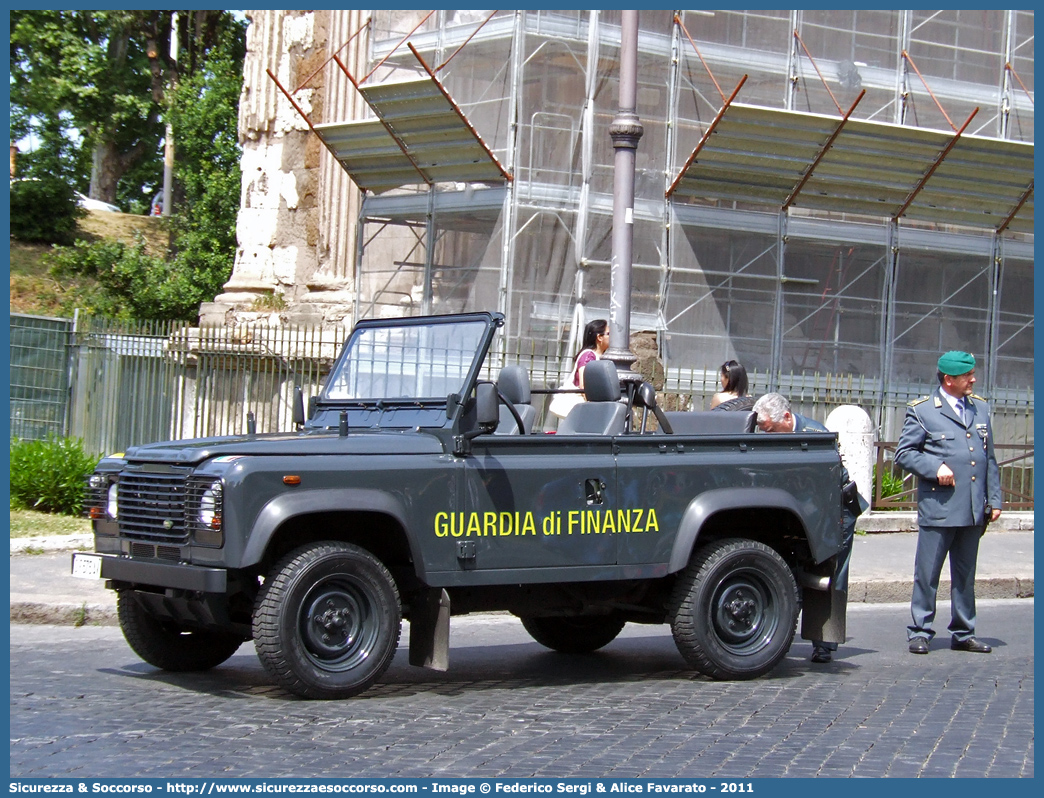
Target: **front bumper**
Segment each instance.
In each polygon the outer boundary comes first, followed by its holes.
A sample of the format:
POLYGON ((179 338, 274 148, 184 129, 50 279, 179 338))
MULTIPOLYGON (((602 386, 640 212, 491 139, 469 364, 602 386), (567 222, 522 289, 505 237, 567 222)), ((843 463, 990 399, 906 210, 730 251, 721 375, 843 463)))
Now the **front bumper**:
POLYGON ((224 594, 227 588, 227 572, 223 569, 181 564, 149 562, 116 555, 74 553, 72 569, 76 574, 78 558, 88 558, 98 560, 100 578, 126 584, 224 594))

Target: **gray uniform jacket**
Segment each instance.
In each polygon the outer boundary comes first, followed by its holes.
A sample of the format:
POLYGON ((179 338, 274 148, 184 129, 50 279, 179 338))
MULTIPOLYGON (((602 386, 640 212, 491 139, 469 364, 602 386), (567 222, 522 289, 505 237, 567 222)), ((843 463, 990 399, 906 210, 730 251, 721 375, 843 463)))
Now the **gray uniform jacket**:
POLYGON ((909 404, 894 459, 899 466, 918 477, 918 524, 927 527, 958 527, 983 525, 986 521, 986 507, 1000 508, 1001 494, 999 469, 994 453, 990 406, 979 396, 966 397, 969 419, 967 425, 960 419, 941 394, 941 389, 937 389, 932 394, 909 404), (941 486, 937 480, 937 472, 943 462, 954 472, 955 486, 941 486))
POLYGON ((794 421, 794 433, 805 432, 828 432, 829 430, 819 422, 795 413, 792 413, 794 421))

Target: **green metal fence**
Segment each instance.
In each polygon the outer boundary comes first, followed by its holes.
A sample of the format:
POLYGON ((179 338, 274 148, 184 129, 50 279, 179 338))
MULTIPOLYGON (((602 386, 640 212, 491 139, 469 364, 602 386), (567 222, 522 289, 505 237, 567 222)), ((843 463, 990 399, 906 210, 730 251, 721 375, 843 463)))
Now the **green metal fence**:
MULTIPOLYGON (((73 320, 11 315, 11 436, 38 440, 52 434, 80 437, 90 453, 106 454, 151 441, 245 433, 248 413, 254 413, 258 433, 291 429, 294 389, 300 387, 306 397, 317 395, 349 331, 343 327, 273 327, 262 324, 196 328, 183 324, 127 323, 81 316, 73 320)), ((790 397, 796 411, 824 421, 833 408, 851 403, 867 409, 876 427, 877 483, 872 503, 875 508, 902 507, 906 497, 882 495, 882 474, 895 471, 891 455, 908 401, 931 390, 932 385, 911 385, 882 396, 877 386, 854 376, 826 374, 763 375, 749 374, 751 392, 757 395, 773 388, 790 397)), ((1027 392, 991 397, 996 442, 1004 458, 1005 500, 1022 508, 1033 508, 1033 393, 1027 392)), ((535 429, 554 428, 546 413, 547 391, 560 383, 571 367, 572 357, 557 347, 529 342, 511 350, 496 350, 488 359, 482 376, 493 380, 503 365, 518 363, 529 371, 538 413, 535 429)), ((650 346, 635 367, 658 385, 661 404, 670 409, 703 409, 718 386, 716 369, 662 371, 650 346)))
POLYGON ((69 415, 69 435, 83 439, 86 450, 102 454, 125 449, 129 445, 170 438, 172 429, 171 419, 176 405, 176 388, 181 369, 179 363, 168 355, 169 341, 179 328, 171 323, 119 323, 104 319, 79 316, 70 337, 68 357, 72 376, 69 415))
POLYGON ((36 440, 44 439, 49 435, 64 435, 67 428, 70 382, 68 355, 69 338, 73 327, 72 320, 12 314, 10 320, 10 433, 13 438, 36 440))

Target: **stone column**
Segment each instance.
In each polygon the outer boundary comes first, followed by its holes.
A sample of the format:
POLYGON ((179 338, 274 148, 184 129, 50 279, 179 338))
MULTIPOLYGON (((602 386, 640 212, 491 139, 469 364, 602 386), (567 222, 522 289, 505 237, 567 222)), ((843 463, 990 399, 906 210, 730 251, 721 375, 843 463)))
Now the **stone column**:
MULTIPOLYGON (((241 205, 237 223, 238 247, 232 274, 218 298, 201 306, 201 324, 227 324, 264 319, 274 322, 320 323, 326 321, 350 323, 355 284, 354 242, 359 205, 359 191, 268 75, 269 69, 289 92, 308 81, 293 97, 312 122, 343 121, 361 116, 362 101, 339 68, 329 58, 366 22, 361 11, 312 11, 248 10, 247 50, 239 114, 239 137, 243 148, 241 205)), ((365 65, 367 33, 363 33, 338 54, 350 69, 357 72, 365 65)))
POLYGON ((843 405, 834 409, 826 418, 825 425, 829 430, 838 433, 839 446, 844 464, 848 470, 851 477, 856 483, 860 494, 870 503, 873 493, 872 477, 873 455, 873 427, 869 415, 860 407, 853 405, 843 405))

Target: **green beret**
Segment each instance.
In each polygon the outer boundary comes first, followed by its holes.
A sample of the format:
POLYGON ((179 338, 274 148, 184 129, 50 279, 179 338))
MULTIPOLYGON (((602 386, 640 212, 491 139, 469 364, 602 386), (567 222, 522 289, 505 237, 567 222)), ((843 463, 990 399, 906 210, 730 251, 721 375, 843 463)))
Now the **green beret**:
POLYGON ((975 369, 975 357, 971 354, 966 352, 954 350, 947 352, 940 357, 938 361, 938 371, 945 375, 954 376, 959 376, 967 373, 975 369))

